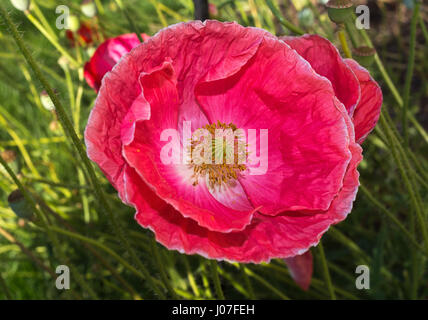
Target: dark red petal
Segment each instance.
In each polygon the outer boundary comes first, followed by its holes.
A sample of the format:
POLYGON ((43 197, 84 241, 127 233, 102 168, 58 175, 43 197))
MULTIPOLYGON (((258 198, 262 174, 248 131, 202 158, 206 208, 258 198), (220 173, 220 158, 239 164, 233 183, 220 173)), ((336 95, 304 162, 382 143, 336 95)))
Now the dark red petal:
POLYGON ((359 84, 354 74, 341 57, 336 47, 333 46, 330 41, 317 35, 306 35, 299 37, 279 37, 298 52, 304 59, 308 61, 316 72, 330 80, 338 98, 345 106, 349 114, 352 115, 359 100, 360 94, 359 84))
POLYGON ((346 59, 345 61, 355 74, 360 82, 361 92, 361 98, 357 106, 353 116, 353 121, 355 128, 356 141, 361 144, 375 126, 379 118, 383 98, 381 89, 375 80, 372 78, 367 70, 361 66, 354 60, 350 59, 346 59))
POLYGON ((289 270, 292 277, 299 286, 305 291, 309 288, 311 281, 313 270, 313 256, 309 250, 303 254, 288 258, 285 258, 284 261, 287 265, 289 270))

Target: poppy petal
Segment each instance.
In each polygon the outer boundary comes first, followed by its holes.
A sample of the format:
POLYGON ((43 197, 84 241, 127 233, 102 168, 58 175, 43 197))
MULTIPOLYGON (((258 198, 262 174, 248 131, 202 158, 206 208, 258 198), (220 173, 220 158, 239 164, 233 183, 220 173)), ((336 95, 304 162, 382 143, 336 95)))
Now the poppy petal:
POLYGON ((284 261, 286 263, 290 273, 295 282, 305 291, 307 291, 310 285, 313 271, 313 257, 310 250, 301 255, 297 255, 289 258, 285 258, 284 261))
POLYGON ((376 81, 372 78, 367 70, 358 64, 355 60, 349 59, 345 59, 345 61, 355 74, 360 82, 361 92, 361 98, 357 106, 353 116, 353 121, 355 128, 356 141, 361 144, 372 130, 375 126, 379 118, 383 99, 382 92, 376 81))
POLYGON ((330 80, 338 98, 345 106, 349 114, 352 115, 360 97, 360 90, 358 81, 352 71, 342 59, 336 47, 332 45, 330 41, 317 35, 306 35, 299 37, 279 37, 285 42, 307 61, 311 64, 312 68, 319 74, 330 80))

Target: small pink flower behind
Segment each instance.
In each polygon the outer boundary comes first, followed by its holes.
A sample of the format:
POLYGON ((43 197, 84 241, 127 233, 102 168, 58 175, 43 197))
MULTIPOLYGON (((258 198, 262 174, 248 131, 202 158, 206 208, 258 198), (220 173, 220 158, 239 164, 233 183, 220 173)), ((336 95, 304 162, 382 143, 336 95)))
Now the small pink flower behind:
MULTIPOLYGON (((84 76, 88 84, 96 91, 100 89, 102 79, 106 73, 110 71, 123 55, 127 53, 139 44, 140 44, 140 41, 135 33, 131 34, 126 34, 113 38, 107 40, 99 46, 91 58, 90 61, 85 64, 84 71, 84 76)), ((150 38, 146 34, 141 34, 144 41, 150 38)))
POLYGON ((216 5, 212 3, 209 3, 209 14, 211 18, 214 18, 218 16, 218 10, 216 5))

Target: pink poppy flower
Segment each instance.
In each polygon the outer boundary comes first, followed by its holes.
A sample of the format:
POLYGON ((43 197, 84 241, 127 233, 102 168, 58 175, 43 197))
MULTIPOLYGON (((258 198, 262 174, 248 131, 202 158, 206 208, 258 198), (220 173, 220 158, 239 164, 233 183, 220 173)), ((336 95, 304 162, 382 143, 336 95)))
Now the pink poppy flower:
MULTIPOLYGON (((330 226, 343 220, 351 210, 359 185, 357 167, 362 158, 362 150, 354 136, 365 137, 375 121, 364 117, 375 114, 371 110, 381 108, 381 94, 377 86, 364 69, 358 66, 359 76, 353 73, 354 62, 341 60, 336 50, 318 53, 319 65, 298 52, 298 41, 315 45, 328 40, 309 36, 289 40, 293 47, 267 32, 256 28, 245 28, 235 23, 225 23, 207 20, 182 23, 168 27, 127 53, 104 78, 94 107, 89 118, 85 133, 88 156, 98 165, 118 192, 121 200, 137 209, 135 217, 140 225, 153 231, 158 241, 168 248, 213 259, 257 263, 275 258, 288 258, 303 254, 312 246, 316 245, 330 226), (226 128, 234 133, 241 128, 244 135, 232 140, 234 155, 241 153, 234 148, 244 136, 248 148, 255 147, 256 154, 244 153, 246 157, 265 156, 269 164, 262 173, 254 174, 262 163, 252 163, 199 164, 193 157, 193 151, 207 139, 195 140, 184 134, 187 124, 193 133, 204 128, 208 134, 219 128, 226 128), (166 145, 173 142, 163 136, 169 129, 178 133, 178 142, 172 145, 181 148, 180 159, 190 154, 190 162, 165 163, 163 151, 166 145), (268 132, 267 139, 263 141, 262 132, 268 132), (251 138, 250 132, 253 128, 257 134, 251 138), (362 94, 372 98, 362 99, 362 94)), ((202 154, 214 157, 214 148, 202 154)))
MULTIPOLYGON (((84 76, 89 86, 93 88, 96 92, 100 88, 102 79, 107 72, 109 72, 122 56, 140 43, 140 41, 135 33, 130 34, 126 34, 104 41, 97 49, 91 58, 90 61, 85 64, 84 69, 84 76)), ((149 37, 147 34, 142 34, 143 41, 146 41, 149 37)))

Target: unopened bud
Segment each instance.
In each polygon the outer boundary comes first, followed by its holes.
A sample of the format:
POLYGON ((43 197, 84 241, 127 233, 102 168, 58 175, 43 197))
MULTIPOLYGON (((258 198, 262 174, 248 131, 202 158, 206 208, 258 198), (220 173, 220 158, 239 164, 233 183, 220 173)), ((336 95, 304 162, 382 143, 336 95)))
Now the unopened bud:
POLYGON ((96 50, 96 48, 94 47, 88 47, 86 51, 89 57, 92 57, 96 50))
POLYGON ((58 60, 58 64, 62 67, 60 68, 64 68, 68 66, 69 65, 69 61, 65 56, 61 56, 58 60))
POLYGON ((13 191, 8 197, 8 202, 10 207, 16 215, 20 218, 26 219, 30 219, 33 217, 34 213, 30 204, 25 198, 24 196, 18 188, 17 190, 13 191))
POLYGON ((73 15, 70 15, 67 20, 67 29, 73 32, 77 32, 80 26, 80 22, 77 16, 73 15))
POLYGON ((53 102, 50 97, 46 91, 42 91, 40 95, 40 99, 43 106, 46 110, 51 111, 55 109, 55 106, 53 102))
POLYGON ((54 120, 52 121, 51 121, 49 125, 49 129, 53 132, 55 132, 59 130, 59 125, 58 121, 54 120))
POLYGON ((11 0, 11 4, 17 9, 21 11, 25 11, 29 9, 30 5, 30 0, 11 0))
POLYGON ((84 15, 90 18, 94 17, 95 16, 97 12, 96 7, 93 0, 83 0, 81 6, 81 10, 84 15))

